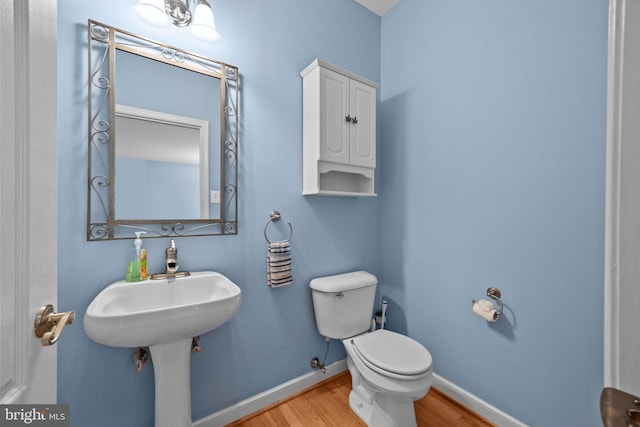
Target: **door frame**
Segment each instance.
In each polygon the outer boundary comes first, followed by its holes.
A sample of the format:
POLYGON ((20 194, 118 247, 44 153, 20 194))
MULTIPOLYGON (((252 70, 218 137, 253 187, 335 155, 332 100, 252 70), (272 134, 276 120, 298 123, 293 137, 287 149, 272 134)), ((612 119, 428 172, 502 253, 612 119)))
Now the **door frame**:
POLYGON ((636 305, 640 303, 640 216, 640 136, 640 128, 637 124, 637 114, 640 109, 640 82, 624 78, 629 75, 640 75, 640 28, 636 25, 627 25, 627 21, 633 19, 640 23, 640 0, 609 0, 608 84, 607 89, 607 140, 605 247, 604 324, 604 386, 616 388, 640 396, 640 359, 636 356, 640 348, 640 335, 636 326, 640 320, 640 311, 636 305))

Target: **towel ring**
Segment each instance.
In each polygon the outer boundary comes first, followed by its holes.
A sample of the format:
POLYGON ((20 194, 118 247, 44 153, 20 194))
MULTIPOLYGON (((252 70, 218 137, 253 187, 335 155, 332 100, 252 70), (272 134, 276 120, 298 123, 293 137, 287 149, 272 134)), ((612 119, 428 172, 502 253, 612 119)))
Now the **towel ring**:
MULTIPOLYGON (((264 236, 267 243, 272 243, 267 236, 267 229, 268 225, 272 222, 277 222, 281 219, 281 214, 277 211, 272 211, 270 214, 270 218, 267 222, 264 229, 264 236)), ((291 240, 293 232, 291 222, 286 222, 289 226, 290 231, 290 235, 289 236, 284 242, 288 242, 291 240)))

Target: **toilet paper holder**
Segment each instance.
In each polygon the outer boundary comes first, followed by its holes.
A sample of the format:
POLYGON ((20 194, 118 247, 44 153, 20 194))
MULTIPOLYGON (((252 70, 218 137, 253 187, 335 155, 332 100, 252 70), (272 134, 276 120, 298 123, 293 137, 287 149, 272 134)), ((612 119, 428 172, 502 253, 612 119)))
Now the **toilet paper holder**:
MULTIPOLYGON (((501 299, 501 294, 500 290, 494 287, 489 287, 486 292, 487 296, 495 300, 499 303, 499 309, 496 310, 495 317, 496 321, 503 312, 504 305, 501 299)), ((472 298, 472 307, 475 303, 476 305, 476 300, 472 298)))

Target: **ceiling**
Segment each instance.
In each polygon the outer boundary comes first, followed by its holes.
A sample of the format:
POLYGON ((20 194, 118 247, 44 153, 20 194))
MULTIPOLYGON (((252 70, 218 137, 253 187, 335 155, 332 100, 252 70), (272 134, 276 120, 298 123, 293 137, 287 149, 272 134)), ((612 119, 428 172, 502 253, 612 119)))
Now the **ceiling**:
POLYGON ((388 11, 396 5, 400 0, 355 0, 359 3, 373 12, 381 16, 382 16, 388 11))

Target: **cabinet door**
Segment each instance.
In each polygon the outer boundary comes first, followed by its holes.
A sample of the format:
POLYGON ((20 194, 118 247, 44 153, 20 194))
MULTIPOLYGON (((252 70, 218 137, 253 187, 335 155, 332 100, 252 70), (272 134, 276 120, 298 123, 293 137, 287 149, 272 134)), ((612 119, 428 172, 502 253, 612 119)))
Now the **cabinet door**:
POLYGON ((357 166, 375 168, 376 164, 376 89, 355 80, 350 80, 350 112, 353 122, 350 127, 350 164, 357 166))
POLYGON ((350 123, 345 120, 349 113, 349 78, 330 70, 321 68, 320 73, 320 148, 320 160, 328 162, 349 164, 349 141, 350 123))

